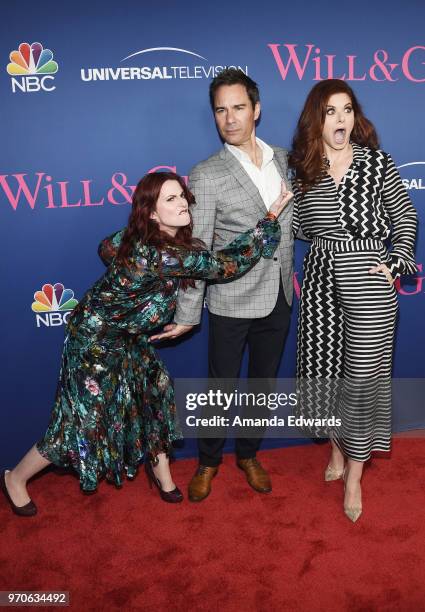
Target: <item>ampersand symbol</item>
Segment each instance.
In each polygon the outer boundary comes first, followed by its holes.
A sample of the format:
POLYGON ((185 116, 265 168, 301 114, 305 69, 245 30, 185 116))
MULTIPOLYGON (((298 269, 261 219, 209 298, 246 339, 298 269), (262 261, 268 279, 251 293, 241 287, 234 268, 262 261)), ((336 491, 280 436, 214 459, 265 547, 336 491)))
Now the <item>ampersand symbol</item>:
POLYGON ((112 179, 112 188, 108 192, 107 196, 109 202, 116 205, 120 205, 124 204, 131 203, 133 194, 136 186, 127 185, 127 177, 124 173, 118 172, 113 174, 112 179), (118 191, 124 197, 124 201, 117 201, 114 197, 114 191, 118 191))
POLYGON ((385 50, 381 49, 374 52, 374 58, 375 62, 370 69, 370 75, 373 80, 378 81, 383 81, 387 80, 393 82, 399 79, 396 78, 392 78, 392 73, 399 64, 393 64, 389 63, 387 68, 386 62, 389 60, 388 54, 385 50), (376 75, 376 71, 377 69, 381 70, 382 74, 384 75, 384 79, 379 79, 376 75))

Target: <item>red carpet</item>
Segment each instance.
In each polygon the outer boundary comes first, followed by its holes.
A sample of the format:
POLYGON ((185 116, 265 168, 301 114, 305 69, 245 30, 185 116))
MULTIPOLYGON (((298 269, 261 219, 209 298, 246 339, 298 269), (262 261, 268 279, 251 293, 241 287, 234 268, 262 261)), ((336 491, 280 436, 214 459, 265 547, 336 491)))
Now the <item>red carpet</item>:
MULTIPOLYGON (((342 482, 323 483, 322 476, 329 452, 326 446, 309 445, 262 452, 259 457, 272 476, 274 489, 271 495, 258 495, 248 487, 242 472, 235 467, 233 456, 228 455, 215 480, 211 496, 201 504, 184 503, 176 506, 163 503, 155 491, 150 491, 143 473, 133 482, 127 482, 120 492, 103 482, 97 495, 87 497, 80 494, 77 480, 70 475, 47 474, 31 482, 30 492, 39 507, 39 515, 32 519, 22 519, 12 514, 4 499, 0 498, 0 590, 66 590, 70 592, 71 608, 83 612, 87 610, 258 611, 415 611, 425 611, 425 439, 396 439, 391 460, 377 458, 367 470, 363 480, 364 512, 357 524, 351 524, 342 513, 342 482)), ((195 469, 195 460, 183 460, 172 465, 176 481, 183 488, 195 469)))

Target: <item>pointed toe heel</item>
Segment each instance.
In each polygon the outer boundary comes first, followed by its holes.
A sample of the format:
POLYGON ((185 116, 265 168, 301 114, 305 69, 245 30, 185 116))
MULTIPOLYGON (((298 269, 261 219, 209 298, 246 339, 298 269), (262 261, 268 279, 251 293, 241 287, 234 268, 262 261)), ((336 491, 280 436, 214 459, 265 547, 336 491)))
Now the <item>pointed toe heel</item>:
POLYGON ((344 506, 344 512, 348 519, 352 521, 354 523, 359 519, 362 513, 362 508, 360 507, 350 507, 344 506))
POLYGON ((329 482, 341 479, 343 478, 344 470, 340 471, 337 470, 328 465, 324 473, 324 478, 325 482, 329 482))
POLYGON ((160 496, 163 501, 170 503, 179 503, 183 501, 183 495, 179 488, 177 487, 171 491, 165 491, 163 490, 160 482, 153 472, 151 461, 147 459, 144 465, 150 488, 154 485, 158 490, 160 496))
POLYGON ((5 477, 8 470, 4 470, 0 477, 0 487, 8 502, 12 510, 16 515, 21 516, 35 516, 37 513, 37 508, 32 500, 23 506, 16 506, 9 494, 6 483, 5 477))
MULTIPOLYGON (((359 519, 362 513, 362 506, 348 506, 344 504, 344 513, 347 517, 348 519, 354 523, 359 519)), ((344 484, 344 493, 346 489, 346 475, 347 473, 345 468, 342 476, 344 484)))

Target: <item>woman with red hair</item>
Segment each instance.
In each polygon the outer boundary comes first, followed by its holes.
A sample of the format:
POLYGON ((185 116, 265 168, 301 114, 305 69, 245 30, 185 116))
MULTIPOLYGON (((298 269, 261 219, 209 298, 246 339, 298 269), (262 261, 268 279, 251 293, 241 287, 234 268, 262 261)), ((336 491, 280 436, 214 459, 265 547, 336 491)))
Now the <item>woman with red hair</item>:
POLYGON ((292 195, 282 182, 282 192, 264 219, 253 229, 242 234, 222 250, 212 253, 204 250, 202 243, 193 239, 190 207, 195 201, 181 177, 172 173, 147 174, 136 187, 128 227, 101 242, 99 254, 108 267, 106 272, 85 295, 69 318, 55 403, 47 432, 12 471, 5 471, 1 476, 0 485, 13 511, 20 516, 33 516, 38 510, 27 494, 26 484, 29 478, 51 463, 61 466, 72 466, 78 471, 82 492, 93 493, 101 476, 120 488, 125 470, 129 479, 134 478, 139 464, 143 459, 150 483, 155 485, 164 501, 176 503, 184 498, 171 477, 168 458, 174 440, 181 438, 170 377, 149 340, 150 333, 170 322, 174 313, 178 289, 193 284, 193 279, 232 280, 244 274, 263 257, 271 257, 280 240, 280 228, 277 218, 292 195))
POLYGON ((299 395, 299 410, 304 417, 314 418, 315 435, 331 439, 331 457, 324 476, 326 481, 345 479, 344 512, 355 523, 362 511, 361 488, 360 482, 364 465, 374 451, 389 451, 391 439, 391 372, 394 334, 398 307, 394 281, 400 274, 411 274, 417 270, 413 254, 417 220, 415 211, 391 157, 379 148, 375 128, 364 115, 357 99, 349 85, 342 80, 333 79, 320 82, 310 91, 298 122, 289 163, 295 171, 294 188, 294 232, 312 241, 311 247, 305 258, 298 331, 297 372, 299 395), (391 234, 392 249, 388 250, 385 243, 391 234))

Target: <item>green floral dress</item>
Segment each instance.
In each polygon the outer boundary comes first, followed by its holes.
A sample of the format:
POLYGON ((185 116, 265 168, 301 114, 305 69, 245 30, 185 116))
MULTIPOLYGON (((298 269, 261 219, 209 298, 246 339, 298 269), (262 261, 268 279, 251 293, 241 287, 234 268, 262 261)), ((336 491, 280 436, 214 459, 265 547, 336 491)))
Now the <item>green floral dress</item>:
POLYGON ((173 387, 169 374, 149 340, 149 334, 171 321, 174 313, 180 277, 218 281, 235 279, 248 271, 262 257, 271 258, 280 240, 280 225, 266 217, 255 228, 240 235, 224 249, 216 252, 175 250, 176 256, 139 243, 134 248, 126 267, 114 260, 124 229, 101 242, 98 253, 108 267, 105 273, 84 296, 69 318, 55 402, 46 434, 37 444, 38 451, 55 465, 73 466, 79 474, 81 490, 89 492, 97 488, 98 478, 105 477, 117 486, 121 486, 125 472, 129 478, 134 477, 138 466, 148 452, 153 458, 160 452, 170 453, 173 441, 182 437, 177 418, 173 387))

